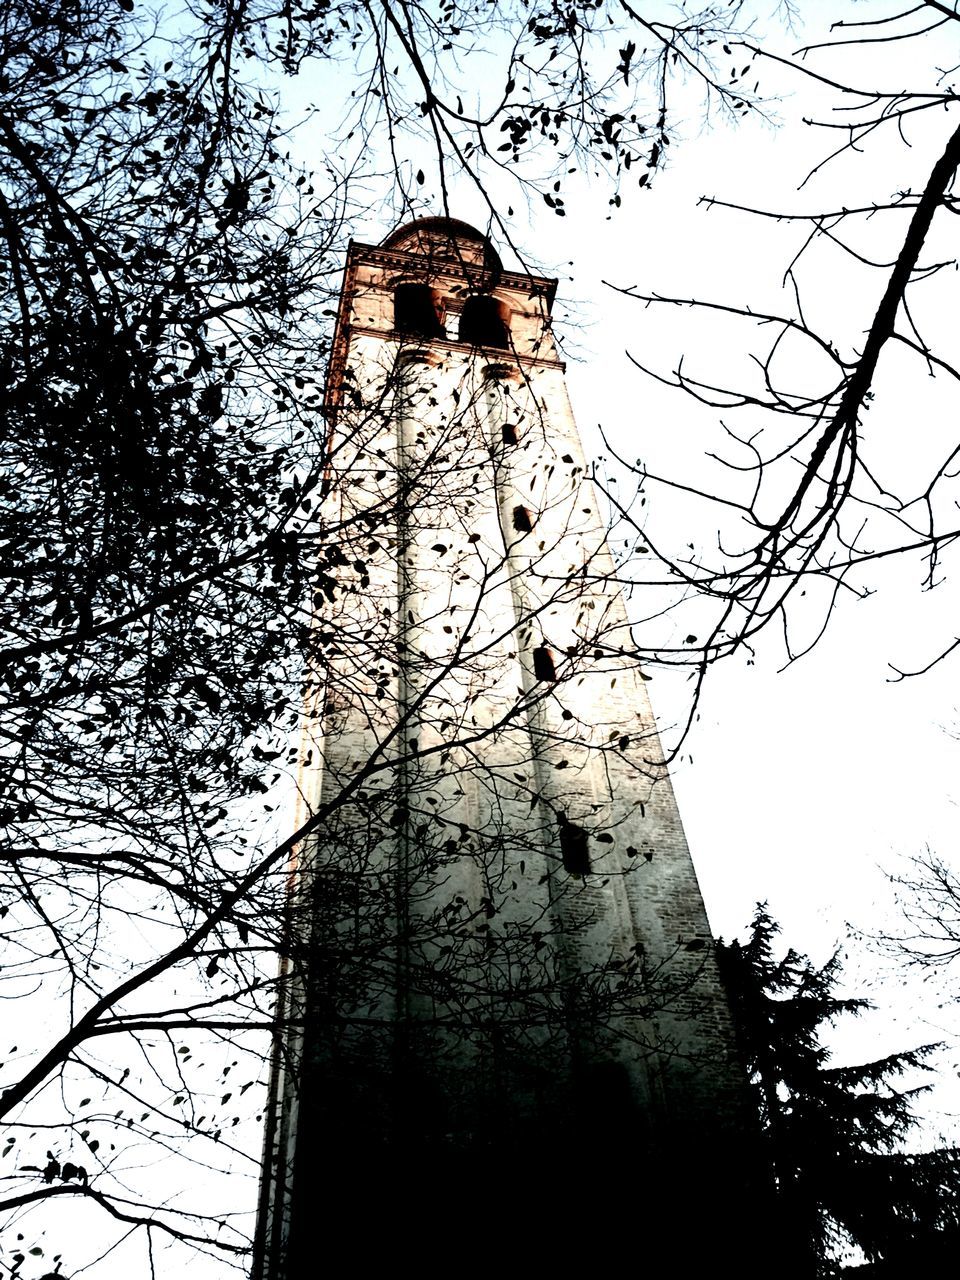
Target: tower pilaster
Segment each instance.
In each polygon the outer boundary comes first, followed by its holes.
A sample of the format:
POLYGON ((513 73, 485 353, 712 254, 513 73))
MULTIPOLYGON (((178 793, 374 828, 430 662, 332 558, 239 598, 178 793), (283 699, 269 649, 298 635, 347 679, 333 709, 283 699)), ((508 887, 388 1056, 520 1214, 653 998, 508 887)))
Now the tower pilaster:
POLYGON ((461 222, 426 218, 395 231, 381 246, 350 246, 327 393, 331 481, 325 514, 330 585, 316 594, 316 647, 308 659, 323 709, 307 723, 302 798, 316 825, 300 848, 293 892, 295 937, 280 1034, 257 1268, 258 1280, 300 1277, 316 1241, 318 1215, 356 1225, 387 1211, 394 1229, 443 1208, 467 1231, 484 1219, 484 1197, 520 1196, 525 1221, 569 1194, 570 1204, 629 1201, 651 1236, 667 1228, 656 1219, 688 1202, 731 1259, 746 1227, 737 1203, 750 1181, 743 1088, 705 912, 686 842, 550 327, 555 281, 506 271, 486 237, 461 222))

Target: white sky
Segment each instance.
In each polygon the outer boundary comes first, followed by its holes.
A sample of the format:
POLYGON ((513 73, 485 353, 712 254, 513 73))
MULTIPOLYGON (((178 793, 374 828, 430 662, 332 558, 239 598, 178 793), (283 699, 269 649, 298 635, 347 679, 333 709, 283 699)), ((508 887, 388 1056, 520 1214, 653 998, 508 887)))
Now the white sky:
MULTIPOLYGON (((708 683, 700 720, 673 775, 714 927, 725 935, 740 929, 756 899, 766 898, 793 942, 841 933, 846 919, 868 926, 871 898, 880 887, 875 867, 930 846, 946 856, 955 840, 959 744, 949 735, 960 719, 955 703, 956 663, 946 662, 925 677, 893 683, 890 665, 920 668, 953 636, 954 594, 949 582, 931 594, 918 591, 922 568, 916 560, 883 566, 868 577, 877 593, 865 601, 844 600, 815 651, 779 675, 784 650, 773 628, 751 668, 738 661, 716 669, 708 683)), ((569 368, 570 392, 589 451, 596 421, 626 458, 641 454, 654 470, 694 484, 706 474, 702 452, 722 447, 717 411, 696 411, 683 395, 660 388, 626 361, 624 350, 668 374, 682 352, 688 368, 727 366, 732 384, 746 363, 734 340, 717 360, 717 326, 698 328, 688 311, 646 309, 596 288, 597 276, 657 292, 763 305, 788 305, 770 297, 797 233, 779 229, 779 244, 747 216, 696 207, 700 193, 764 202, 768 208, 819 208, 823 196, 791 194, 802 164, 783 136, 747 126, 735 136, 724 130, 689 144, 625 228, 608 223, 602 244, 578 255, 572 289, 589 285, 595 324, 580 336, 590 353, 569 368)), ((709 545, 717 530, 713 511, 651 485, 647 530, 660 543, 709 545)), ((879 421, 910 420, 913 387, 905 384, 872 410, 879 421)), ((663 721, 682 715, 683 693, 655 674, 651 689, 663 721)), ((809 296, 831 292, 831 282, 814 274, 809 296)), ((863 329, 872 317, 874 299, 863 298, 863 329)), ((895 462, 902 438, 882 454, 895 462)))
MULTIPOLYGON (((957 636, 955 579, 925 594, 918 559, 886 563, 864 578, 877 592, 865 601, 845 600, 813 653, 778 675, 785 653, 773 630, 758 648, 755 666, 734 662, 717 668, 708 682, 700 715, 672 775, 714 931, 728 937, 743 930, 755 902, 767 899, 787 942, 821 960, 848 937, 848 923, 870 934, 896 921, 885 873, 927 847, 949 860, 956 852, 960 718, 956 658, 918 679, 892 683, 891 663, 903 669, 921 668, 957 636)), ((623 351, 668 374, 683 353, 686 369, 726 373, 734 386, 746 362, 734 328, 701 326, 690 311, 646 309, 602 290, 602 278, 647 291, 785 310, 781 273, 804 233, 800 229, 696 205, 701 194, 775 210, 810 211, 888 198, 911 185, 917 189, 956 122, 944 116, 907 130, 910 151, 891 138, 825 172, 800 193, 795 189, 825 148, 823 136, 800 122, 813 110, 802 83, 778 105, 779 130, 751 121, 734 130, 719 128, 678 148, 652 193, 597 233, 587 216, 573 229, 577 252, 562 298, 584 297, 593 323, 580 337, 585 355, 568 372, 574 405, 589 450, 597 421, 625 457, 643 456, 652 469, 692 483, 711 473, 702 453, 721 447, 717 411, 696 411, 680 393, 665 391, 629 366, 623 351)), ((884 1011, 838 1039, 837 1053, 861 1060, 957 1032, 957 1019, 939 985, 909 982, 854 941, 848 970, 851 992, 870 995, 884 1011)), ((865 430, 888 477, 901 481, 928 446, 949 450, 956 438, 956 395, 943 378, 931 389, 922 368, 890 360, 865 430)), ((807 274, 809 314, 837 339, 855 342, 872 318, 884 273, 868 285, 829 250, 810 260, 807 274)), ((710 545, 717 532, 709 510, 651 486, 647 530, 661 543, 710 545)), ((927 337, 938 340, 947 359, 956 354, 956 274, 952 270, 927 287, 917 306, 927 337)), ((650 688, 663 728, 683 715, 683 689, 657 673, 650 688)), ((956 1132, 957 1093, 941 1090, 927 1105, 931 1128, 956 1132)), ((906 219, 888 223, 894 253, 906 219)), ((949 1078, 956 1075, 955 1049, 942 1056, 949 1078)), ((950 257, 934 245, 921 261, 950 257)), ((869 245, 873 252, 884 242, 885 229, 869 245)))
MULTIPOLYGON (((728 937, 743 930, 757 901, 767 899, 787 942, 821 960, 848 937, 848 924, 869 934, 894 920, 885 872, 927 847, 948 858, 956 847, 960 718, 956 659, 917 679, 892 683, 892 667, 920 668, 955 638, 956 588, 949 580, 932 594, 921 592, 922 565, 907 560, 886 563, 861 580, 877 590, 868 600, 844 600, 823 639, 809 656, 778 675, 785 654, 773 631, 758 648, 755 665, 726 663, 709 679, 700 717, 672 774, 714 931, 728 937)), ((626 458, 642 456, 653 469, 691 483, 713 475, 703 453, 719 447, 718 411, 696 411, 681 394, 660 389, 630 364, 625 352, 668 374, 683 353, 690 369, 705 368, 736 383, 746 359, 737 326, 705 326, 689 311, 647 310, 604 287, 604 280, 641 290, 785 310, 781 276, 804 231, 696 204, 704 194, 775 210, 812 211, 889 198, 922 183, 956 121, 943 113, 908 124, 906 142, 882 134, 861 153, 834 164, 798 193, 803 176, 836 139, 801 123, 811 113, 829 117, 836 95, 815 94, 801 79, 766 74, 761 87, 780 93, 777 129, 752 118, 733 130, 721 124, 673 148, 670 164, 649 193, 631 200, 608 222, 594 183, 572 179, 562 221, 540 204, 517 242, 561 277, 556 312, 570 354, 569 387, 588 454, 602 452, 597 423, 626 458)), ((948 450, 956 432, 956 401, 944 378, 930 387, 921 368, 890 357, 866 428, 876 463, 894 483, 920 474, 936 448, 948 450)), ((886 1011, 837 1050, 862 1059, 941 1037, 943 996, 884 971, 862 944, 853 944, 848 972, 852 991, 871 995, 886 1011)), ((870 322, 886 275, 851 270, 841 254, 826 248, 807 259, 808 317, 842 343, 853 344, 870 322)), ((647 530, 661 544, 710 546, 717 537, 713 511, 651 486, 647 530)), ((955 349, 956 273, 917 289, 915 303, 925 335, 955 349)), ((854 81, 894 89, 908 83, 929 87, 932 46, 895 50, 895 60, 853 68, 854 81)), ((650 689, 664 729, 683 715, 685 693, 675 680, 656 672, 650 689)), ((899 214, 861 228, 870 251, 889 261, 906 226, 899 214)), ((483 209, 472 191, 454 187, 453 214, 484 227, 483 209)), ((377 240, 386 232, 373 209, 357 237, 377 240)), ((958 62, 955 31, 947 30, 937 61, 958 62)), ((895 12, 893 5, 857 6, 856 17, 895 12)), ((842 68, 835 52, 815 64, 828 75, 842 68)), ((952 1122, 937 1116, 951 1101, 931 1104, 934 1126, 952 1122)), ((815 626, 815 613, 798 613, 798 628, 815 626)), ((943 241, 921 259, 951 256, 943 241)), ((838 6, 810 5, 804 10, 839 15, 838 6)), ((816 376, 797 356, 797 380, 816 376)), ((423 212, 435 212, 428 175, 423 212)))
MULTIPOLYGON (((767 900, 787 942, 823 961, 854 927, 869 934, 896 921, 885 873, 927 847, 948 858, 956 846, 960 717, 956 658, 921 678, 891 683, 891 663, 905 670, 922 667, 955 638, 956 588, 949 580, 934 593, 921 592, 922 565, 907 560, 885 563, 860 581, 877 592, 864 601, 846 598, 814 652, 782 673, 783 647, 771 629, 753 664, 726 662, 710 676, 697 723, 672 774, 714 932, 727 937, 743 932, 756 901, 767 900)), ((586 174, 564 180, 565 219, 535 200, 527 217, 514 189, 497 185, 500 205, 516 205, 515 237, 531 266, 560 276, 555 316, 569 358, 568 384, 588 455, 603 453, 598 423, 618 451, 678 480, 709 485, 720 474, 704 455, 720 447, 719 411, 697 410, 683 395, 660 388, 631 365, 625 352, 666 374, 683 354, 686 368, 742 384, 747 334, 735 324, 702 323, 691 310, 645 309, 603 283, 783 311, 789 307, 782 272, 806 234, 802 228, 697 205, 702 194, 771 210, 806 212, 888 200, 898 191, 921 188, 955 121, 940 110, 909 121, 901 140, 889 128, 797 190, 808 171, 841 139, 804 123, 809 116, 837 121, 838 94, 766 64, 759 79, 770 121, 749 116, 735 128, 715 117, 703 132, 698 101, 691 96, 686 140, 677 141, 651 192, 632 195, 608 221, 607 188, 586 174)), ((944 378, 931 385, 918 365, 887 354, 867 428, 874 464, 894 487, 925 474, 930 458, 956 440, 957 399, 944 378)), ((837 1052, 859 1060, 941 1037, 949 1012, 939 991, 909 983, 854 941, 847 970, 851 994, 869 994, 884 1012, 839 1038, 837 1052)), ((922 43, 810 54, 807 65, 866 87, 933 89, 940 68, 960 62, 956 23, 922 43)), ((807 318, 849 350, 869 324, 886 277, 854 267, 826 245, 804 260, 807 318)), ((661 545, 711 547, 717 539, 714 511, 649 485, 647 532, 661 545)), ((956 273, 914 289, 913 307, 926 336, 955 348, 956 273)), ((826 36, 829 22, 890 15, 898 5, 809 2, 802 6, 809 28, 778 37, 784 53, 826 36)), ((896 254, 906 219, 888 214, 857 228, 867 251, 888 262, 896 254)), ((685 714, 686 691, 676 679, 655 671, 651 690, 664 734, 685 714)), ((487 210, 470 184, 451 183, 451 213, 484 228, 487 210)), ((421 214, 442 212, 427 146, 409 151, 410 170, 425 168, 421 214)), ((388 233, 391 214, 373 203, 352 234, 373 243, 388 233)), ((294 86, 298 102, 331 100, 309 73, 294 86)), ((808 388, 818 369, 794 349, 797 384, 808 388)), ((950 257, 951 245, 941 232, 921 261, 950 257)), ((954 1125, 938 1111, 960 1109, 950 1100, 930 1105, 933 1125, 954 1125)), ((814 609, 797 613, 797 635, 820 624, 814 609)), ((484 83, 480 57, 473 82, 484 83)), ((953 1051, 944 1060, 954 1075, 953 1051)))
MULTIPOLYGON (((921 667, 957 634, 956 586, 948 581, 934 593, 921 594, 918 563, 889 563, 869 578, 877 593, 864 601, 846 600, 814 652, 782 673, 783 649, 771 632, 751 667, 738 660, 718 667, 707 684, 700 715, 672 775, 714 932, 729 937, 743 930, 757 901, 766 899, 788 942, 822 961, 847 935, 847 922, 869 933, 893 919, 884 872, 928 847, 947 859, 955 855, 960 797, 960 700, 957 658, 921 678, 893 684, 890 666, 921 667)), ((667 373, 680 355, 736 379, 744 353, 737 329, 701 326, 689 312, 647 310, 607 289, 604 279, 643 290, 781 307, 780 278, 799 231, 696 205, 703 193, 774 209, 814 209, 852 203, 851 186, 881 199, 920 181, 954 121, 947 116, 910 132, 911 151, 883 140, 868 154, 830 170, 800 194, 795 190, 809 163, 825 151, 824 139, 800 121, 818 106, 798 81, 796 96, 781 99, 778 130, 749 119, 734 131, 722 125, 680 144, 650 193, 632 199, 607 223, 604 199, 589 181, 574 182, 565 196, 568 217, 557 219, 542 203, 516 236, 537 265, 561 275, 556 314, 569 351, 569 390, 588 454, 602 452, 597 423, 627 458, 642 456, 653 468, 683 481, 714 476, 703 454, 718 445, 717 412, 695 412, 681 395, 658 388, 629 363, 626 352, 667 373)), ((850 990, 872 995, 885 1009, 858 1037, 844 1039, 838 1051, 863 1059, 940 1037, 955 1017, 939 993, 888 975, 875 987, 874 960, 863 944, 852 944, 850 990)), ((931 398, 915 365, 905 381, 886 377, 870 423, 890 473, 901 474, 928 442, 943 444, 956 437, 956 403, 931 398)), ((871 320, 876 298, 864 294, 834 255, 811 259, 809 278, 814 318, 850 340, 871 320)), ((647 530, 659 543, 710 546, 717 532, 712 511, 650 486, 647 530)), ((939 330, 947 358, 955 345, 956 273, 930 287, 926 315, 932 337, 939 330)), ((685 692, 679 682, 655 671, 651 690, 664 732, 683 715, 685 692)), ((482 227, 486 220, 475 195, 456 185, 452 213, 482 227)), ((950 1127, 960 1101, 943 1092, 929 1106, 931 1128, 950 1127)), ((359 239, 378 241, 392 228, 376 206, 353 231, 359 239)), ((308 75, 296 87, 296 97, 307 102, 317 90, 308 75)), ((439 212, 428 172, 422 212, 439 212)), ((839 6, 811 2, 805 10, 835 15, 839 6)), ((900 51, 896 69, 905 84, 911 71, 900 51)), ((960 55, 946 50, 942 63, 960 62, 960 55)), ((858 17, 882 7, 855 5, 858 17)), ((764 83, 789 94, 793 85, 764 83)), ((298 145, 309 156, 310 133, 298 145)), ((955 1072, 954 1051, 944 1061, 955 1072)))

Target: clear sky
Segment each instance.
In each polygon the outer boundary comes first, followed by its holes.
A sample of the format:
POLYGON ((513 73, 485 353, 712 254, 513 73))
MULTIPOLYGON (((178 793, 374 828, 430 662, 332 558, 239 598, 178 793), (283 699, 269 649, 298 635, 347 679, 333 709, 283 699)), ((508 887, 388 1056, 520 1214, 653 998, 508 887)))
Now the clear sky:
MULTIPOLYGON (((728 937, 743 929, 757 900, 767 900, 789 943, 822 959, 848 938, 848 926, 871 933, 896 921, 885 873, 927 847, 948 858, 956 847, 960 718, 956 658, 920 678, 896 682, 893 668, 921 668, 955 637, 956 587, 948 578, 935 592, 922 592, 923 566, 917 558, 882 563, 857 579, 871 596, 844 599, 814 652, 781 673, 785 649, 772 628, 749 665, 737 659, 717 669, 708 682, 699 717, 674 768, 674 782, 714 930, 728 937)), ((564 220, 537 203, 526 225, 518 204, 517 241, 535 264, 561 276, 556 313, 568 354, 570 391, 588 454, 603 453, 598 424, 621 455, 688 484, 730 482, 705 455, 723 446, 720 411, 699 409, 636 370, 626 353, 666 374, 678 364, 737 384, 750 370, 742 327, 701 321, 689 310, 645 308, 604 284, 781 310, 790 305, 782 274, 806 233, 802 228, 697 205, 702 194, 772 210, 805 212, 889 199, 898 191, 920 187, 954 123, 943 115, 907 123, 904 137, 882 131, 860 152, 828 166, 798 191, 810 167, 824 156, 837 136, 803 123, 810 115, 837 122, 836 95, 768 69, 760 88, 777 95, 769 122, 750 118, 734 129, 718 118, 703 134, 692 98, 687 140, 677 142, 652 191, 631 198, 607 221, 606 197, 588 175, 569 179, 564 220)), ((892 483, 912 484, 939 449, 949 450, 956 433, 956 401, 946 377, 930 383, 922 367, 890 356, 864 429, 875 465, 892 483)), ((849 350, 870 323, 886 274, 866 272, 827 244, 806 257, 801 275, 809 317, 849 350)), ((866 1056, 938 1037, 946 1014, 935 991, 901 988, 902 977, 885 975, 864 944, 852 944, 850 984, 895 1007, 849 1051, 866 1056)), ((934 62, 951 66, 953 29, 926 42, 848 62, 854 81, 891 89, 932 83, 934 62)), ((646 532, 673 551, 716 546, 716 511, 649 484, 646 532)), ((955 346, 956 273, 951 270, 916 291, 917 317, 927 337, 955 346)), ((687 693, 679 681, 655 670, 651 687, 666 739, 685 712, 687 693)), ((898 214, 859 226, 868 253, 889 262, 906 226, 898 214)), ((470 188, 453 184, 452 213, 484 227, 483 204, 470 188)), ((817 365, 796 349, 781 376, 806 387, 818 377, 817 365)), ((795 637, 815 633, 822 615, 813 598, 795 612, 795 637)), ((378 240, 386 230, 373 207, 356 234, 378 240)), ((814 64, 827 76, 841 72, 840 54, 831 52, 814 64)), ((422 212, 439 212, 429 169, 422 212)), ((923 261, 951 256, 949 246, 934 238, 923 261)), ((807 14, 838 16, 837 6, 809 5, 807 14)), ((799 33, 782 37, 787 49, 803 43, 799 33)))
MULTIPOLYGON (((783 672, 784 644, 771 628, 752 665, 740 660, 717 668, 707 683, 700 714, 672 774, 714 931, 727 937, 742 930, 756 901, 767 900, 789 943, 820 958, 850 939, 850 986, 885 1006, 884 1015, 838 1043, 838 1053, 867 1057, 956 1032, 956 1015, 940 985, 907 982, 849 935, 848 924, 868 934, 897 926, 886 873, 927 848, 950 860, 957 848, 960 748, 956 657, 915 680, 896 681, 894 669, 920 669, 956 637, 957 583, 947 563, 937 590, 922 592, 923 564, 915 557, 881 563, 858 580, 875 593, 865 600, 842 599, 825 635, 810 654, 783 672)), ((561 291, 576 315, 583 297, 590 319, 568 377, 588 453, 597 422, 624 457, 642 456, 652 470, 689 483, 717 481, 719 473, 703 454, 723 448, 720 411, 699 409, 632 368, 625 352, 665 374, 683 365, 737 386, 749 375, 741 327, 699 321, 690 310, 646 308, 603 289, 601 279, 655 293, 781 309, 790 306, 782 275, 806 230, 697 205, 702 194, 782 212, 813 211, 889 199, 898 191, 921 185, 956 121, 942 117, 907 126, 907 143, 883 135, 797 191, 810 166, 827 151, 823 133, 803 123, 825 100, 785 79, 776 130, 751 120, 733 130, 720 126, 678 147, 653 191, 597 234, 573 212, 576 253, 561 291)), ((907 487, 956 442, 956 385, 891 356, 862 432, 882 477, 907 487)), ((855 344, 870 322, 886 274, 851 270, 842 253, 826 248, 808 257, 801 279, 808 315, 837 341, 855 344)), ((709 548, 716 543, 717 517, 707 506, 650 484, 646 530, 661 546, 709 548)), ((926 337, 954 354, 957 275, 953 269, 916 290, 915 313, 926 337)), ((651 687, 666 738, 685 712, 685 689, 656 672, 651 687)), ((906 221, 897 214, 895 223, 862 225, 868 251, 884 262, 894 256, 906 221)), ((932 1125, 955 1129, 956 1097, 943 1093, 930 1103, 932 1125)), ((821 613, 800 601, 795 636, 815 632, 821 613)), ((879 68, 874 83, 893 88, 905 82, 905 66, 879 68)), ((950 259, 950 246, 935 237, 922 261, 950 259)), ((796 386, 807 386, 816 372, 796 353, 796 386)), ((957 1052, 947 1051, 942 1062, 955 1077, 957 1052)))
MULTIPOLYGON (((954 589, 949 581, 932 593, 921 592, 922 564, 915 560, 883 564, 858 581, 876 592, 865 600, 845 598, 815 651, 780 675, 785 650, 772 628, 752 665, 733 660, 709 678, 700 717, 674 769, 674 779, 714 928, 727 936, 743 927, 756 900, 767 898, 793 944, 815 949, 844 934, 846 920, 869 929, 887 896, 880 870, 928 846, 946 855, 954 841, 957 814, 955 661, 921 678, 893 683, 891 664, 907 669, 923 666, 953 634, 954 589)), ((810 211, 890 196, 923 181, 951 120, 908 125, 908 147, 891 134, 878 136, 862 153, 826 168, 800 191, 796 188, 835 138, 802 122, 813 113, 836 121, 835 94, 818 91, 802 78, 765 70, 760 90, 776 95, 764 120, 749 117, 735 128, 718 117, 700 134, 699 103, 691 96, 686 139, 677 140, 650 193, 634 193, 607 221, 606 192, 587 174, 568 179, 565 219, 534 203, 528 219, 517 200, 516 241, 534 265, 560 275, 556 315, 569 360, 568 382, 588 455, 604 452, 598 424, 621 455, 688 484, 729 485, 729 477, 705 456, 723 445, 720 411, 701 409, 637 371, 627 354, 666 374, 678 363, 739 386, 750 371, 746 329, 699 319, 691 310, 644 308, 606 285, 783 310, 790 304, 782 273, 806 232, 801 228, 697 205, 702 194, 781 211, 810 211)), ((891 363, 866 427, 878 465, 896 482, 952 438, 956 413, 949 399, 928 403, 923 369, 891 363)), ((808 314, 838 341, 854 345, 871 320, 885 276, 850 269, 844 255, 826 246, 807 257, 802 277, 808 314)), ((675 551, 716 545, 716 510, 650 484, 645 529, 657 543, 675 551)), ((927 82, 935 47, 897 52, 895 62, 862 59, 846 69, 888 87, 913 74, 927 82)), ((928 336, 949 336, 956 274, 923 296, 928 336)), ((666 734, 683 713, 687 694, 674 678, 655 671, 651 689, 666 734)), ((469 185, 452 184, 451 212, 484 227, 484 205, 469 185)), ((882 228, 861 227, 871 252, 894 253, 905 222, 897 215, 882 228)), ((382 239, 387 211, 374 204, 355 228, 357 238, 382 239)), ((821 612, 800 602, 795 637, 818 629, 821 612)), ((426 150, 422 213, 440 211, 426 150)), ((819 372, 801 351, 794 351, 796 384, 807 386, 819 372)), ((819 71, 840 72, 838 54, 820 55, 819 71)), ((782 38, 783 48, 796 48, 811 28, 782 38)), ((837 6, 809 5, 805 12, 837 16, 837 6)), ((952 392, 940 378, 933 393, 952 392)))
MULTIPOLYGON (((921 668, 958 634, 957 585, 951 578, 924 594, 919 561, 885 561, 857 580, 875 592, 865 599, 845 598, 813 652, 783 672, 784 644, 772 630, 758 646, 753 663, 738 658, 715 668, 706 685, 699 715, 673 767, 674 784, 714 932, 729 937, 744 930, 756 901, 767 900, 787 942, 823 961, 838 942, 850 946, 850 992, 871 995, 882 1013, 838 1040, 837 1053, 863 1060, 955 1032, 956 1014, 939 988, 904 982, 847 928, 869 934, 897 923, 885 874, 927 847, 947 859, 956 857, 960 776, 959 657, 914 680, 892 681, 893 667, 921 668)), ((691 95, 686 138, 674 141, 667 166, 648 193, 635 192, 608 221, 607 193, 588 173, 569 177, 562 219, 538 199, 529 209, 516 199, 515 239, 531 266, 560 276, 556 313, 566 352, 570 393, 588 456, 605 453, 601 429, 617 451, 679 481, 707 486, 731 480, 708 455, 722 446, 721 412, 696 407, 639 372, 628 355, 668 375, 683 355, 686 367, 737 383, 750 369, 743 326, 702 322, 691 310, 646 308, 605 284, 779 309, 789 304, 782 273, 804 234, 798 227, 697 205, 702 194, 778 210, 808 211, 877 198, 920 185, 954 121, 944 116, 907 125, 906 141, 887 133, 797 191, 811 164, 829 150, 829 136, 803 123, 805 117, 832 110, 833 99, 799 80, 766 71, 759 87, 780 99, 768 109, 777 123, 748 118, 735 129, 719 118, 704 132, 695 94, 691 95)), ((879 471, 895 482, 913 483, 929 460, 957 439, 957 399, 946 378, 931 384, 921 368, 892 359, 865 427, 879 471)), ((808 257, 803 276, 813 320, 853 346, 872 318, 882 272, 871 283, 826 245, 808 257)), ((649 483, 644 531, 672 553, 713 550, 718 535, 715 508, 649 483)), ((960 63, 953 26, 924 49, 881 52, 861 67, 886 87, 937 80, 930 67, 960 63)), ((314 124, 292 139, 306 163, 322 159, 340 82, 325 63, 284 88, 292 111, 315 99, 327 104, 314 124)), ((929 336, 956 350, 957 274, 952 269, 918 292, 917 317, 929 336)), ((690 697, 683 680, 653 669, 651 692, 668 747, 690 697)), ((391 230, 395 211, 375 198, 351 228, 355 238, 378 242, 391 230)), ((943 1089, 929 1105, 930 1131, 957 1134, 960 1099, 943 1089)), ((485 228, 484 205, 468 183, 451 183, 451 214, 485 228)), ((904 225, 880 220, 862 227, 872 253, 887 261, 904 225)), ((892 11, 892 6, 809 2, 803 8, 815 20, 892 11)), ((404 162, 426 170, 419 213, 441 213, 435 169, 426 150, 404 162)), ((817 377, 816 364, 794 349, 782 377, 804 385, 817 377)), ((819 602, 812 598, 796 610, 796 636, 816 632, 819 602)), ((958 1053, 949 1048, 941 1059, 955 1079, 958 1053)), ((932 244, 932 257, 950 257, 949 244, 932 244)), ((496 184, 497 199, 515 200, 509 186, 496 184)), ((781 38, 786 49, 802 43, 800 32, 781 38)), ((639 594, 633 597, 638 615, 650 611, 639 594)))

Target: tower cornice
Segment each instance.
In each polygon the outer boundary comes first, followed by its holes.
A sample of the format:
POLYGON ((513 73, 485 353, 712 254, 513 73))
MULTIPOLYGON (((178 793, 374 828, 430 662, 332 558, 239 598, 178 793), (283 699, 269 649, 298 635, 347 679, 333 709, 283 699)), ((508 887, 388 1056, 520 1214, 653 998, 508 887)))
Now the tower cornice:
POLYGON ((529 296, 543 298, 550 313, 558 285, 557 278, 505 270, 499 267, 468 263, 462 264, 455 260, 421 253, 370 245, 357 241, 350 241, 347 252, 347 268, 354 262, 362 261, 385 268, 406 269, 430 278, 458 283, 467 278, 474 289, 482 284, 524 292, 529 296))
MULTIPOLYGON (((447 286, 453 293, 463 295, 493 289, 537 301, 542 308, 544 325, 548 325, 558 284, 558 279, 504 270, 496 263, 472 263, 434 254, 350 241, 347 251, 343 283, 328 367, 324 396, 324 413, 334 416, 341 402, 347 354, 352 338, 361 335, 375 336, 398 345, 409 339, 393 330, 374 325, 358 324, 352 319, 353 303, 357 293, 359 268, 372 267, 386 274, 429 281, 436 286, 447 286)), ((565 372, 565 363, 554 357, 481 347, 475 349, 502 363, 512 363, 521 368, 554 368, 565 372)), ((464 343, 453 339, 436 337, 429 344, 442 351, 464 351, 464 343)))

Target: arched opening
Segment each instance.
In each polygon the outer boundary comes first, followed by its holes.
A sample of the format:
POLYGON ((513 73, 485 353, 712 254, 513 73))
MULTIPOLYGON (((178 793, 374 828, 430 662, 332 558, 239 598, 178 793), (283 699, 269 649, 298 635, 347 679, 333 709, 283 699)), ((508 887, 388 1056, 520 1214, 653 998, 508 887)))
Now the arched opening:
POLYGON ((465 301, 459 325, 459 341, 480 347, 510 348, 509 308, 494 297, 487 295, 474 295, 465 301))
POLYGON ((533 649, 532 654, 535 678, 539 681, 555 682, 557 678, 553 656, 549 648, 542 646, 533 649))
POLYGON ((531 511, 523 505, 518 505, 513 508, 512 521, 514 530, 519 533, 528 533, 532 531, 533 527, 533 519, 531 511))
POLYGON ((570 822, 561 814, 559 818, 559 834, 561 854, 564 867, 570 874, 578 876, 589 874, 591 870, 587 833, 579 825, 570 822))
POLYGON ((445 338, 446 334, 442 321, 442 302, 440 292, 427 285, 416 283, 400 283, 394 289, 394 331, 404 335, 425 338, 445 338))

